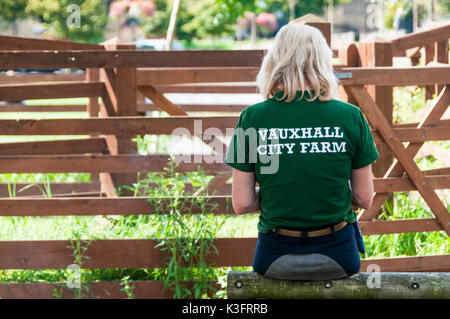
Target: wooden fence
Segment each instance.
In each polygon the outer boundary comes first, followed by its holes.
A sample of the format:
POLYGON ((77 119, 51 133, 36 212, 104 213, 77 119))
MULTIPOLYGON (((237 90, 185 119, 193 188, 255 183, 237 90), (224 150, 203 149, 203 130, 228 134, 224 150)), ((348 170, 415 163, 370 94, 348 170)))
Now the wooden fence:
MULTIPOLYGON (((136 183, 136 173, 162 171, 169 161, 169 154, 138 155, 136 145, 129 140, 138 134, 171 134, 175 128, 184 127, 194 136, 194 122, 201 119, 203 130, 214 127, 224 132, 236 125, 237 115, 246 105, 212 105, 174 104, 163 93, 257 93, 255 78, 265 51, 186 51, 160 52, 135 50, 133 46, 113 40, 97 46, 83 46, 69 42, 0 37, 0 69, 39 68, 69 68, 86 69, 86 74, 0 76, 0 101, 14 101, 76 97, 89 97, 88 105, 34 106, 12 103, 0 107, 2 111, 16 112, 87 111, 91 118, 73 119, 0 119, 0 135, 89 135, 90 138, 65 140, 4 143, 0 145, 0 173, 48 173, 88 172, 94 177, 90 183, 52 184, 53 198, 43 198, 31 188, 16 198, 8 199, 6 185, 0 185, 0 216, 136 215, 154 213, 146 198, 135 198, 125 191, 118 195, 118 186, 136 183), (152 110, 164 110, 170 117, 147 117, 144 112, 152 110), (225 113, 219 116, 201 116, 204 111, 225 113), (151 100, 152 104, 144 103, 144 96, 151 100)), ((406 49, 433 44, 438 51, 435 57, 442 57, 444 40, 448 48, 450 24, 435 30, 384 42, 376 40, 339 50, 340 64, 335 65, 335 71, 341 79, 343 98, 361 107, 370 124, 375 141, 383 153, 374 170, 375 199, 372 207, 359 215, 360 226, 364 235, 438 231, 444 230, 450 236, 450 214, 434 190, 450 188, 450 167, 421 171, 414 162, 414 157, 426 141, 450 139, 450 121, 441 119, 450 102, 450 69, 447 50, 446 60, 439 58, 439 64, 401 68, 392 67, 392 56, 403 54, 406 49), (439 96, 421 123, 392 124, 392 87, 409 85, 433 86, 439 96), (377 220, 379 210, 391 192, 418 190, 433 212, 435 218, 386 221, 377 220), (393 163, 394 155, 398 162, 393 163)), ((95 240, 88 246, 84 268, 144 268, 163 267, 163 254, 152 239, 123 239, 119 240, 95 240)), ((69 240, 34 240, 30 241, 0 241, 0 269, 64 269, 73 262, 69 240)), ((384 271, 450 271, 450 255, 403 257, 363 260, 361 270, 365 271, 370 264, 376 264, 384 271)), ((250 266, 257 238, 217 238, 214 242, 220 254, 210 256, 217 266, 250 266)), ((200 165, 214 177, 208 187, 219 192, 209 200, 217 205, 214 214, 233 214, 230 202, 230 168, 221 162, 205 163, 200 165)), ((0 285, 0 298, 51 298, 55 286, 50 283, 12 283, 0 285)), ((135 282, 134 295, 138 298, 156 298, 169 296, 161 293, 162 282, 135 282)), ((126 296, 119 289, 119 283, 89 283, 96 296, 102 298, 126 296)), ((198 163, 181 163, 179 171, 196 171, 198 163)), ((68 290, 62 297, 73 297, 68 290)))

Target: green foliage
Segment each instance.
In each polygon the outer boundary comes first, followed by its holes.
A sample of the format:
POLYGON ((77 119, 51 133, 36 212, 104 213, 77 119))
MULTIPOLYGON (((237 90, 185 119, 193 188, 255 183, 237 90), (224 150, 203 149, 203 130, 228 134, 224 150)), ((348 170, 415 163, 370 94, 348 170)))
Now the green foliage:
MULTIPOLYGON (((3 217, 0 224, 9 230, 4 232, 10 239, 27 238, 31 233, 49 239, 58 239, 69 238, 70 245, 67 247, 72 251, 73 263, 80 268, 80 287, 70 288, 58 282, 64 282, 71 278, 67 270, 54 271, 50 270, 40 271, 26 270, 0 271, 0 276, 9 281, 33 282, 38 278, 44 278, 55 285, 53 296, 60 299, 65 289, 72 290, 76 299, 95 296, 86 283, 96 281, 120 280, 121 289, 128 298, 134 298, 134 280, 164 280, 165 289, 170 289, 174 298, 206 298, 215 291, 210 282, 225 274, 223 270, 215 268, 209 257, 218 253, 213 241, 228 217, 215 215, 210 212, 216 207, 208 202, 207 192, 202 188, 212 179, 199 168, 199 172, 183 173, 176 172, 176 164, 171 161, 163 173, 148 173, 146 178, 139 178, 137 183, 128 188, 134 190, 136 196, 149 197, 148 201, 155 211, 152 215, 95 217, 87 216, 52 217, 43 219, 38 217, 3 217), (151 238, 157 241, 157 245, 166 255, 163 268, 152 269, 81 269, 88 259, 87 253, 90 245, 94 240, 101 238, 151 238), (32 229, 37 228, 42 231, 45 223, 52 224, 55 235, 35 234, 32 229), (186 191, 185 186, 188 181, 192 186, 192 191, 197 197, 185 197, 192 194, 186 191), (184 213, 194 207, 198 213, 194 214, 184 213), (185 281, 194 281, 193 286, 186 286, 185 281), (159 199, 164 196, 165 200, 159 199)), ((44 195, 51 194, 51 186, 40 188, 44 195)), ((15 194, 15 174, 10 185, 11 194, 15 194)), ((141 139, 139 145, 145 144, 145 139, 141 139)), ((223 290, 217 297, 224 296, 223 290)))
MULTIPOLYGON (((234 23, 239 16, 243 17, 244 12, 248 11, 256 13, 267 12, 273 13, 280 11, 284 13, 286 23, 289 16, 289 1, 283 0, 214 0, 217 5, 219 5, 221 9, 229 13, 234 23)), ((308 1, 295 1, 295 17, 297 18, 309 13, 322 15, 324 6, 328 5, 328 0, 310 0, 308 1)), ((337 4, 350 2, 347 0, 335 0, 333 3, 335 7, 337 4)))
POLYGON ((395 87, 394 90, 393 106, 394 104, 393 113, 393 123, 401 123, 414 122, 414 113, 423 107, 431 104, 434 100, 429 100, 425 101, 425 91, 424 87, 395 87))
POLYGON ((81 224, 77 216, 74 217, 75 225, 71 230, 72 234, 72 238, 70 240, 70 246, 67 247, 73 251, 71 255, 74 259, 73 264, 77 266, 80 272, 80 278, 76 278, 76 280, 80 280, 79 287, 69 288, 73 291, 75 295, 75 299, 80 299, 84 297, 86 292, 87 294, 90 290, 86 284, 83 284, 83 281, 81 269, 85 261, 90 259, 86 254, 89 246, 92 242, 92 238, 87 240, 82 238, 90 235, 85 233, 85 228, 81 224))
MULTIPOLYGON (((156 6, 156 10, 154 12, 152 17, 144 17, 140 18, 140 24, 144 33, 148 36, 165 36, 169 25, 171 11, 171 7, 167 5, 167 1, 162 0, 154 1, 156 6)), ((180 10, 182 7, 180 5, 180 10)))
POLYGON ((121 279, 121 284, 122 288, 120 290, 126 293, 128 299, 134 299, 134 296, 133 291, 135 287, 132 279, 130 279, 130 276, 126 276, 121 279))
POLYGON ((77 41, 96 43, 100 42, 104 40, 104 31, 107 21, 107 9, 102 0, 29 0, 26 11, 32 16, 48 27, 48 32, 57 37, 77 41), (70 5, 78 5, 80 9, 80 22, 79 27, 70 22, 77 21, 75 17, 76 12, 70 10, 70 5))
POLYGON ((152 17, 141 18, 142 29, 145 35, 150 36, 165 36, 167 31, 170 19, 170 13, 166 11, 160 10, 156 10, 152 17))
POLYGON ((231 14, 228 11, 222 10, 218 4, 211 0, 209 1, 199 1, 192 4, 189 8, 189 14, 193 16, 181 26, 181 29, 188 34, 192 34, 196 38, 203 38, 211 36, 215 36, 230 35, 233 31, 233 22, 231 14))
MULTIPOLYGON (((258 13, 265 12, 281 12, 283 17, 279 23, 283 24, 288 22, 289 12, 289 6, 287 1, 281 0, 267 0, 263 1, 251 0, 183 0, 180 5, 175 32, 176 37, 181 40, 187 41, 188 47, 193 39, 199 39, 208 37, 225 36, 229 36, 234 34, 234 26, 239 16, 243 16, 246 11, 258 13)), ((148 36, 165 36, 170 19, 171 11, 171 7, 164 1, 156 1, 156 10, 153 17, 143 18, 141 22, 144 32, 148 36)), ((323 10, 323 6, 327 4, 327 0, 311 0, 309 1, 297 1, 295 8, 295 16, 299 17, 308 13, 322 14, 323 10)), ((334 1, 335 4, 340 3, 347 2, 348 0, 334 1)))
MULTIPOLYGON (((364 236, 367 257, 383 257, 406 256, 419 256, 445 254, 450 253, 450 239, 443 230, 438 232, 416 233, 390 234, 386 235, 364 236)), ((380 216, 379 220, 393 220, 415 218, 433 218, 433 215, 421 198, 413 199, 410 193, 400 192, 402 193, 395 193, 394 200, 394 206, 386 205, 384 211, 380 216)))
MULTIPOLYGON (((188 43, 194 38, 200 38, 212 36, 229 35, 233 30, 231 17, 228 11, 223 10, 212 0, 185 0, 180 3, 175 31, 175 34, 178 39, 187 41, 188 43)), ((156 10, 152 17, 142 18, 141 24, 145 34, 149 36, 165 36, 169 24, 171 13, 171 6, 167 6, 166 1, 156 1, 156 10)))
POLYGON ((242 17, 246 11, 258 13, 263 11, 264 8, 266 8, 268 2, 272 2, 273 1, 268 1, 246 0, 214 0, 216 5, 224 11, 229 13, 233 22, 235 22, 238 17, 242 17))
MULTIPOLYGON (((5 234, 1 240, 40 239, 69 239, 74 263, 81 267, 88 259, 86 253, 92 241, 101 238, 160 238, 157 245, 166 252, 165 267, 161 268, 125 269, 81 269, 81 288, 72 288, 75 298, 96 297, 86 283, 97 281, 119 281, 121 289, 128 298, 134 298, 134 282, 140 280, 165 280, 166 289, 170 289, 176 298, 183 298, 191 295, 200 298, 206 297, 205 291, 213 291, 209 285, 209 280, 218 280, 223 288, 215 293, 215 298, 225 298, 226 273, 231 270, 252 271, 251 267, 227 267, 217 268, 205 258, 207 251, 216 253, 211 238, 249 236, 247 230, 256 228, 257 215, 249 215, 226 217, 209 214, 212 207, 205 198, 186 200, 185 184, 190 181, 195 191, 210 180, 202 173, 177 173, 172 165, 163 173, 150 173, 133 186, 137 196, 149 196, 149 202, 155 209, 155 215, 123 216, 94 216, 43 217, 0 217, 0 233, 5 234), (202 213, 197 215, 180 215, 182 209, 193 205, 199 207, 202 213), (171 196, 170 200, 164 203, 159 200, 151 201, 151 197, 171 196), (198 283, 191 288, 184 285, 183 280, 194 280, 198 283), (42 233, 43 229, 49 229, 49 233, 42 233)), ((449 253, 450 239, 443 231, 437 232, 364 236, 367 251, 366 258, 380 257, 437 255, 449 253)), ((68 289, 66 285, 61 283, 67 281, 69 273, 66 269, 53 270, 0 270, 0 282, 49 282, 55 285, 53 296, 60 299, 64 291, 68 289)), ((380 219, 387 220, 414 218, 429 218, 433 217, 428 207, 414 193, 395 193, 393 207, 387 206, 380 219)))
MULTIPOLYGON (((173 293, 173 298, 183 299, 188 297, 201 298, 215 289, 208 282, 216 279, 213 265, 208 256, 212 254, 219 254, 213 242, 219 229, 224 225, 225 217, 218 218, 209 212, 214 209, 214 205, 209 204, 206 190, 202 187, 210 180, 200 168, 198 174, 187 176, 176 171, 177 163, 170 161, 163 174, 150 173, 146 179, 142 179, 135 186, 133 190, 141 196, 160 197, 164 196, 167 200, 148 200, 154 210, 152 218, 147 219, 155 234, 155 240, 159 243, 154 247, 159 247, 165 254, 164 289, 170 288, 173 293), (196 196, 188 197, 189 193, 185 189, 185 183, 190 181, 196 196), (185 210, 195 208, 200 209, 200 213, 183 215, 185 210), (183 282, 186 281, 195 281, 193 287, 189 288, 183 282), (156 183, 158 187, 147 187, 151 183, 156 183)), ((132 223, 133 218, 126 218, 132 223)))
POLYGON ((8 23, 13 23, 17 20, 25 18, 26 16, 25 10, 27 5, 27 0, 3 0, 1 1, 0 2, 0 19, 8 23))
POLYGON ((447 14, 450 13, 450 0, 440 0, 438 3, 438 5, 442 6, 443 10, 445 10, 446 15, 447 14))
POLYGON ((234 41, 231 41, 228 39, 212 38, 214 39, 192 39, 192 41, 183 43, 183 44, 187 49, 192 50, 200 49, 203 50, 232 50, 234 45, 234 41))

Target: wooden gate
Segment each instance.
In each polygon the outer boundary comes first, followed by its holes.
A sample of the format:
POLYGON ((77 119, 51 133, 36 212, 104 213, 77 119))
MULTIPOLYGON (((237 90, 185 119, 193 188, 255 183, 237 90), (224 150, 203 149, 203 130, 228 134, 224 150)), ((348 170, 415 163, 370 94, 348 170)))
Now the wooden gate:
MULTIPOLYGON (((86 75, 50 75, 33 79, 33 75, 0 79, 0 101, 69 97, 90 97, 89 105, 57 107, 61 110, 85 109, 92 117, 81 119, 0 120, 0 135, 89 135, 89 138, 44 142, 7 143, 0 145, 0 173, 88 172, 99 178, 89 183, 56 185, 53 198, 38 198, 31 190, 22 197, 0 199, 0 216, 138 215, 154 213, 146 198, 135 198, 126 193, 116 193, 120 185, 129 185, 136 180, 136 173, 162 171, 168 162, 169 154, 138 155, 130 137, 140 134, 171 134, 175 128, 184 127, 194 136, 194 122, 201 119, 203 129, 217 128, 224 132, 236 125, 237 114, 216 116, 189 115, 201 111, 240 112, 246 105, 212 105, 174 104, 163 94, 170 92, 258 93, 254 82, 264 51, 189 51, 159 52, 139 51, 128 45, 112 41, 96 47, 80 47, 68 42, 36 42, 26 39, 11 40, 1 36, 0 69, 33 68, 77 68, 87 70, 86 75), (142 117, 147 110, 164 110, 170 117, 142 117), (144 96, 152 100, 152 104, 144 103, 144 96)), ((386 166, 382 176, 374 179, 376 196, 372 207, 359 215, 360 225, 364 235, 434 231, 450 231, 450 214, 434 190, 450 188, 449 167, 428 171, 420 171, 413 158, 425 141, 450 139, 450 121, 440 118, 449 106, 450 65, 437 64, 433 66, 398 68, 377 65, 362 67, 350 60, 334 66, 347 98, 362 109, 371 126, 375 142, 385 145, 398 161, 386 166), (433 86, 440 95, 421 123, 393 124, 385 115, 385 106, 380 96, 385 88, 410 85, 433 86), (378 211, 390 192, 418 190, 436 218, 386 221, 377 221, 378 211), (379 91, 370 91, 372 85, 379 91)), ((163 254, 152 239, 94 240, 87 249, 88 259, 83 266, 87 268, 148 268, 163 267, 163 254)), ((73 262, 68 240, 36 240, 32 241, 0 241, 0 269, 64 269, 73 262)), ((450 255, 420 257, 403 257, 363 260, 362 271, 374 262, 384 271, 450 271, 450 255)), ((220 254, 210 256, 217 266, 250 266, 257 238, 217 238, 214 242, 220 254)), ((218 195, 211 197, 211 203, 218 204, 214 214, 233 214, 230 203, 230 168, 222 163, 201 163, 207 174, 216 175, 209 187, 218 191, 218 195)), ((51 283, 12 283, 0 285, 0 297, 21 298, 50 297, 55 286, 51 283)), ((89 283, 95 295, 101 298, 125 296, 117 282, 89 283)), ((162 282, 137 282, 134 293, 137 298, 161 298, 162 282)), ((179 171, 196 171, 198 163, 179 165, 179 171)), ((11 104, 4 108, 29 111, 28 106, 11 104)), ((5 185, 0 185, 2 196, 6 197, 5 185)), ((450 30, 448 25, 445 30, 447 43, 450 30)), ((55 110, 50 106, 42 106, 41 110, 55 110)), ((347 53, 355 50, 353 46, 346 49, 347 53)), ((71 297, 70 291, 62 297, 71 297)))

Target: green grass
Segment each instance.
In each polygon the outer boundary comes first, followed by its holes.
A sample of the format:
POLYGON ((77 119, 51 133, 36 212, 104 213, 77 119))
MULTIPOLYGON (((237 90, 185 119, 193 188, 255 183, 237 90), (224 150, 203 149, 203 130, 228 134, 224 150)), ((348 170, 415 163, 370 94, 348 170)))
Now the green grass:
POLYGON ((180 40, 187 50, 241 50, 264 49, 268 49, 271 45, 274 39, 266 38, 257 38, 254 44, 250 39, 239 41, 229 38, 213 38, 209 39, 194 39, 190 42, 180 40))
POLYGON ((45 99, 27 100, 26 103, 28 105, 86 105, 90 99, 86 98, 61 98, 59 99, 45 99))
MULTIPOLYGON (((365 236, 363 236, 366 247, 367 257, 372 258, 403 256, 420 256, 444 254, 450 253, 450 237, 443 231, 437 232, 411 233, 365 236)), ((421 198, 413 198, 409 193, 403 192, 395 193, 393 207, 386 206, 379 219, 382 220, 391 220, 421 218, 433 218, 434 216, 428 207, 421 198)), ((447 202, 447 207, 450 213, 450 207, 447 202)))
POLYGON ((393 113, 393 123, 403 123, 414 122, 413 116, 415 112, 416 112, 423 107, 431 104, 432 100, 427 100, 425 103, 425 92, 424 88, 414 87, 394 87, 394 97, 393 102, 394 106, 393 113))
POLYGON ((210 39, 206 40, 200 39, 193 39, 193 40, 189 42, 185 41, 182 41, 183 45, 189 50, 232 50, 235 42, 233 41, 221 39, 210 39))
MULTIPOLYGON (((30 183, 28 184, 37 183, 41 183, 49 181, 50 184, 55 183, 73 183, 90 182, 91 178, 89 173, 7 173, 3 174, 0 174, 0 183, 11 183, 11 185, 14 181, 17 183, 30 183)), ((20 195, 19 190, 17 187, 17 194, 20 195)))

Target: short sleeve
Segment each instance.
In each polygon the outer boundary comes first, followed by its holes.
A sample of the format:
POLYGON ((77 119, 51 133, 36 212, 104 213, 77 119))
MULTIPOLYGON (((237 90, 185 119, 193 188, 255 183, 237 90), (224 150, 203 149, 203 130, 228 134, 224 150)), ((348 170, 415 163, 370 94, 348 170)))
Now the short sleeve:
POLYGON ((248 172, 254 171, 254 164, 251 160, 249 154, 249 140, 248 136, 245 132, 248 128, 245 122, 245 111, 243 111, 240 116, 237 123, 225 157, 224 163, 232 167, 241 171, 248 172))
POLYGON ((373 137, 368 124, 362 112, 358 109, 359 113, 357 131, 359 138, 356 144, 356 150, 355 155, 352 161, 352 169, 358 169, 366 166, 374 162, 380 156, 377 150, 374 142, 373 137))

